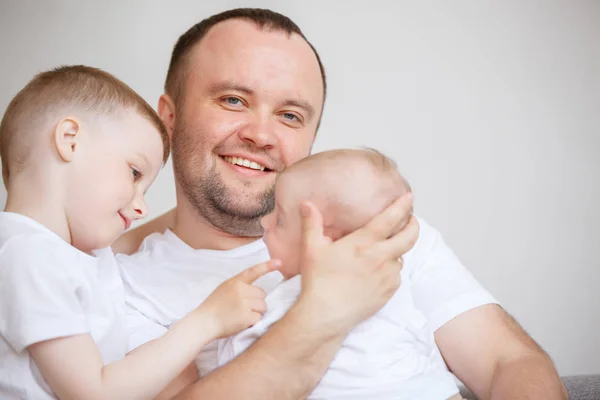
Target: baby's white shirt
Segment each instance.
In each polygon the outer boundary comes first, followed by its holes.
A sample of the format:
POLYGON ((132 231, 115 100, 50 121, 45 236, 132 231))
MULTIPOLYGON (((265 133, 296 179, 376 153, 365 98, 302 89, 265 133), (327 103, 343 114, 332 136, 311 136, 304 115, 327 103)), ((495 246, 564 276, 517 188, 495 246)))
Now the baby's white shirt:
MULTIPOLYGON (((402 274, 402 283, 399 289, 384 307, 372 317, 355 327, 346 338, 327 371, 308 399, 352 399, 437 400, 449 398, 458 392, 453 376, 447 369, 435 344, 433 334, 424 316, 414 306, 411 295, 410 280, 405 270, 402 274)), ((299 275, 279 284, 266 298, 268 310, 260 321, 252 327, 236 335, 218 341, 218 365, 222 366, 243 352, 259 338, 267 332, 271 325, 280 319, 295 302, 301 291, 301 278, 299 275)))

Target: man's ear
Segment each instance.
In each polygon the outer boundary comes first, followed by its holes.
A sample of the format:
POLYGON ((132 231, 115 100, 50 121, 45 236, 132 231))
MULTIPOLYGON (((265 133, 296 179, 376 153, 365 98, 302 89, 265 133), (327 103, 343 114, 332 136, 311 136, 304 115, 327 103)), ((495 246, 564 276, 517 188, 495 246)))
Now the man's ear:
POLYGON ((60 120, 56 126, 54 132, 54 142, 58 153, 61 159, 66 162, 72 162, 75 153, 78 149, 81 139, 82 134, 80 121, 74 117, 67 117, 60 120))
POLYGON ((166 127, 170 139, 172 139, 172 135, 174 127, 175 121, 175 103, 171 97, 167 94, 160 95, 158 106, 158 114, 161 119, 166 127))

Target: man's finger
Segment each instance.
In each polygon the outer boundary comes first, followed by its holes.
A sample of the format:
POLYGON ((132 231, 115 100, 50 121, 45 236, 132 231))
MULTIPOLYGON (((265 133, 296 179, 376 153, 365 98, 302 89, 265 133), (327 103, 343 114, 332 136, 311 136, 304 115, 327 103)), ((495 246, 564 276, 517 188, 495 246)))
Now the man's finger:
POLYGON ((254 266, 247 269, 243 271, 234 278, 239 280, 247 284, 252 284, 256 280, 262 276, 277 269, 282 263, 278 260, 269 260, 269 261, 254 266))
POLYGON ((380 213, 375 216, 366 224, 349 235, 355 237, 360 237, 362 241, 368 244, 386 239, 402 229, 407 223, 412 214, 413 199, 413 195, 409 192, 397 200, 380 213))
POLYGON ((417 219, 412 215, 405 227, 399 232, 395 234, 389 239, 379 242, 369 248, 366 252, 369 256, 374 256, 376 264, 382 262, 389 260, 395 260, 400 258, 412 248, 418 239, 420 229, 417 219))
POLYGON ((322 215, 320 212, 312 202, 306 201, 300 205, 302 233, 301 242, 302 250, 306 253, 307 252, 323 240, 323 220, 322 215))

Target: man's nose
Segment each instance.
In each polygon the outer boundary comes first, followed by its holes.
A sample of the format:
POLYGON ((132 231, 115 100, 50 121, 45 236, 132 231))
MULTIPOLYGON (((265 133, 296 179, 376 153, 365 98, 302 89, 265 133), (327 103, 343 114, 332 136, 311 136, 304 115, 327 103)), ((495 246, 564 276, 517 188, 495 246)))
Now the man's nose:
POLYGON ((277 139, 274 124, 277 122, 272 120, 267 116, 257 116, 239 131, 239 136, 242 141, 252 144, 259 148, 272 148, 275 144, 277 139))

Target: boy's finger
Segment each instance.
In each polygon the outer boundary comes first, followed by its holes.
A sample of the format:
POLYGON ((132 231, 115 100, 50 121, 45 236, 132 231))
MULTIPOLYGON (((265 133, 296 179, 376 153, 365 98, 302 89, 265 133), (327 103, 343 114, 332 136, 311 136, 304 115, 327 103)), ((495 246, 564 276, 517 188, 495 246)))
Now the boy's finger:
POLYGON ((251 307, 254 312, 259 312, 257 313, 264 314, 267 310, 267 306, 265 301, 263 300, 257 299, 253 299, 251 303, 251 307))
POLYGON ((278 260, 270 260, 266 262, 256 265, 245 270, 238 274, 235 278, 247 284, 252 284, 256 280, 262 276, 277 269, 282 263, 278 260))

